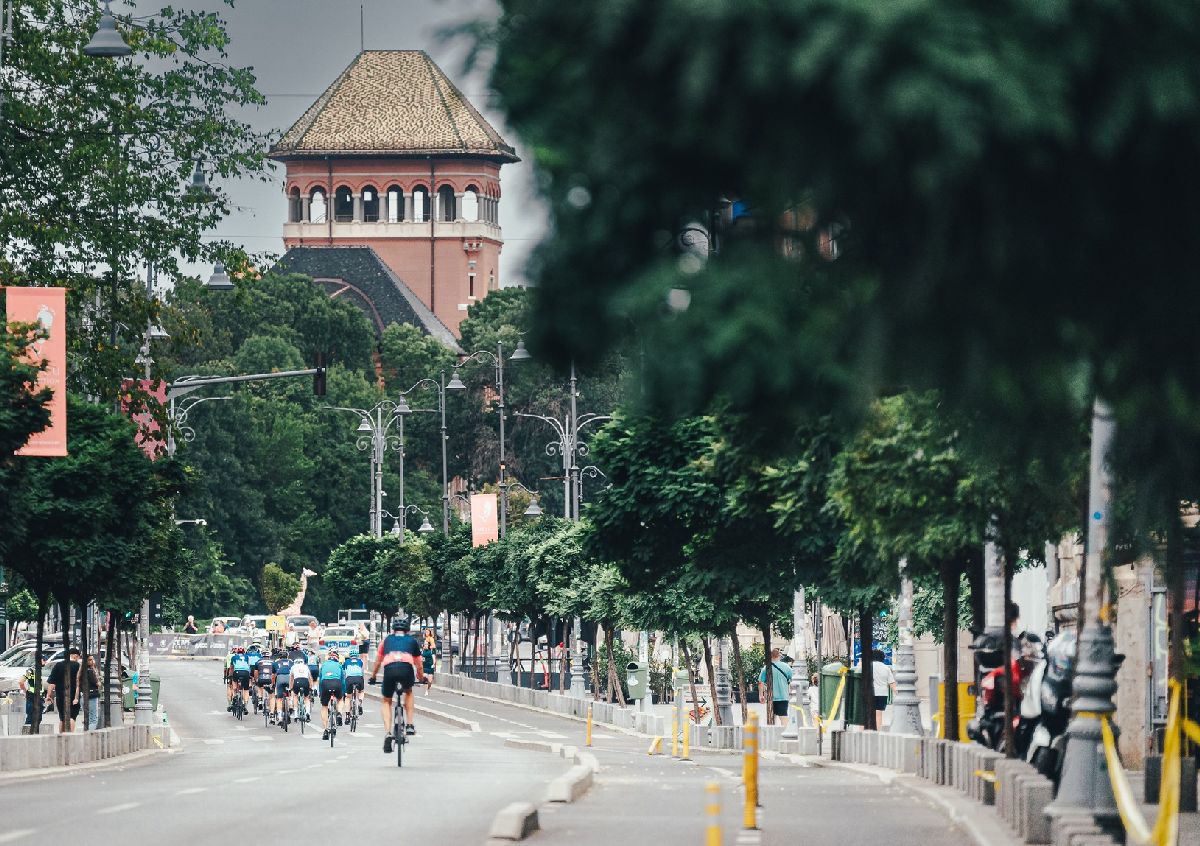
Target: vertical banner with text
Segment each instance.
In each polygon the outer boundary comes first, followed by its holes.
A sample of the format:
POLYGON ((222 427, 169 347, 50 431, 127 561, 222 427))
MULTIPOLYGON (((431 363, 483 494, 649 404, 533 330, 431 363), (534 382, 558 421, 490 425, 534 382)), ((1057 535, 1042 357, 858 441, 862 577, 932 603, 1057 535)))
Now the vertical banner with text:
POLYGON ((498 540, 498 525, 497 496, 493 494, 472 494, 470 498, 471 510, 472 546, 480 546, 498 540))
POLYGON ((59 287, 6 287, 7 321, 39 324, 48 337, 36 341, 29 349, 32 361, 47 361, 46 369, 39 376, 37 389, 49 387, 54 392, 48 404, 50 419, 44 431, 31 435, 25 446, 15 452, 20 456, 54 457, 67 456, 66 332, 66 289, 59 287))
MULTIPOLYGON (((153 460, 166 453, 166 440, 154 413, 166 404, 167 384, 159 380, 141 379, 136 382, 140 392, 144 395, 145 404, 138 403, 140 409, 130 414, 131 418, 137 427, 135 441, 147 456, 153 460)), ((122 409, 129 414, 134 404, 131 397, 134 380, 127 380, 123 384, 122 409)))

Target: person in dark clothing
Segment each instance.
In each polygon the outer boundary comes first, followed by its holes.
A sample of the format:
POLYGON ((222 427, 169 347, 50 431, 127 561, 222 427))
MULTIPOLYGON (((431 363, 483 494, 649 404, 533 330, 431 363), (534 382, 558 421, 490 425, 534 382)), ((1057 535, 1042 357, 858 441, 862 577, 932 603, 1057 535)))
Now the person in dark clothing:
POLYGON ((77 647, 70 647, 68 658, 58 662, 50 672, 47 690, 47 697, 52 698, 59 715, 61 733, 74 732, 74 722, 80 711, 79 693, 80 651, 77 647))

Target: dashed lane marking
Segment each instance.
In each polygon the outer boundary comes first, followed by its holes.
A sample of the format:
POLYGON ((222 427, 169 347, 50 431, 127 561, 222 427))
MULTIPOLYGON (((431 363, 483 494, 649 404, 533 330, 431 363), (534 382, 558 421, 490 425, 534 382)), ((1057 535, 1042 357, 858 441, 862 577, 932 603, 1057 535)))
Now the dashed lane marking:
POLYGON ((220 745, 225 743, 225 739, 205 739, 203 742, 207 745, 220 745))
POLYGON ((0 843, 11 843, 34 834, 38 831, 34 829, 18 829, 0 835, 0 843))
POLYGON ((252 742, 262 742, 273 741, 275 738, 272 736, 256 736, 249 738, 252 742))
POLYGON ((192 787, 194 788, 189 788, 178 791, 175 795, 178 796, 192 795, 204 792, 208 790, 208 788, 202 787, 192 787))
MULTIPOLYGON (((536 733, 548 739, 566 739, 568 735, 549 731, 540 731, 536 733)), ((599 734, 594 736, 599 737, 599 734)))
POLYGON ((129 802, 103 808, 97 810, 97 814, 102 814, 104 815, 118 813, 134 809, 141 806, 141 802, 129 802))
POLYGON ((261 776, 248 776, 250 777, 245 777, 234 780, 234 783, 242 784, 247 783, 255 782, 261 780, 261 776))

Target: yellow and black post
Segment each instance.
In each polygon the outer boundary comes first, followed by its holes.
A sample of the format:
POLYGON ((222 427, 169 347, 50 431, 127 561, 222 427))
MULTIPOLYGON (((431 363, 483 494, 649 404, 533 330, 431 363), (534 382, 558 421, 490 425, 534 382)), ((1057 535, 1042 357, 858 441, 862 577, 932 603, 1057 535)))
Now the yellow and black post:
POLYGON ((743 777, 745 798, 743 822, 743 828, 750 830, 757 829, 758 781, 759 746, 757 713, 752 712, 744 729, 743 744, 744 748, 743 777))
POLYGON ((720 793, 718 781, 708 781, 705 788, 706 796, 705 811, 706 817, 705 840, 705 846, 721 846, 720 801, 720 793))

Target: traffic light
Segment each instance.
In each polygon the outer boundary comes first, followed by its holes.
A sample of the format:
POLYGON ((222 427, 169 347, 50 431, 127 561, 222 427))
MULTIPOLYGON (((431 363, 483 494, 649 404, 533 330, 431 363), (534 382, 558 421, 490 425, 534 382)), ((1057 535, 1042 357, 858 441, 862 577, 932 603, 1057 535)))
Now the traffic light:
POLYGON ((149 610, 150 608, 149 621, 150 625, 163 625, 163 608, 164 598, 162 593, 152 593, 149 597, 149 610))
POLYGON ((326 395, 326 357, 324 353, 316 353, 315 367, 316 371, 313 376, 313 392, 315 396, 322 397, 326 395))

